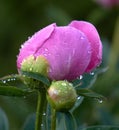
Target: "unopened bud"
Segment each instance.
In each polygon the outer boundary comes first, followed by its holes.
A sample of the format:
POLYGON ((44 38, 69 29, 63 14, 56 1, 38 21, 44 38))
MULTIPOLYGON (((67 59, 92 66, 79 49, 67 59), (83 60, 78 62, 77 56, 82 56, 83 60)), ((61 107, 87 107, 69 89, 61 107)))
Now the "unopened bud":
POLYGON ((58 111, 65 111, 71 109, 74 105, 76 101, 77 97, 76 91, 75 90, 72 84, 67 81, 56 81, 52 82, 52 83, 50 87, 49 86, 47 98, 52 107, 58 111))

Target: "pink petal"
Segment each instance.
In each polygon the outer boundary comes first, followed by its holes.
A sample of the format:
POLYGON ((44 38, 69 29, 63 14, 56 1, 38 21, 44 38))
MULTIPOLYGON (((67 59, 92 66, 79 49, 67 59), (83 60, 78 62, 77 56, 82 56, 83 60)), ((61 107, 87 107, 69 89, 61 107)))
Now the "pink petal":
POLYGON ((30 38, 21 46, 20 52, 17 59, 17 65, 18 69, 20 69, 22 61, 27 57, 31 55, 33 55, 42 47, 44 43, 50 36, 53 32, 56 25, 57 24, 52 24, 48 26, 37 32, 30 38))
POLYGON ((82 74, 83 74, 89 63, 91 54, 90 52, 91 50, 89 42, 87 39, 87 37, 80 31, 72 27, 66 26, 64 27, 56 27, 51 36, 37 53, 36 55, 38 56, 40 52, 40 54, 45 56, 49 62, 50 64, 50 68, 49 75, 51 79, 59 80, 63 79, 72 80, 78 77, 82 74))
POLYGON ((91 23, 82 21, 73 21, 68 25, 71 26, 83 32, 87 37, 91 45, 92 53, 91 60, 88 66, 85 71, 88 72, 92 71, 93 69, 100 65, 102 58, 102 44, 98 33, 96 29, 91 23))

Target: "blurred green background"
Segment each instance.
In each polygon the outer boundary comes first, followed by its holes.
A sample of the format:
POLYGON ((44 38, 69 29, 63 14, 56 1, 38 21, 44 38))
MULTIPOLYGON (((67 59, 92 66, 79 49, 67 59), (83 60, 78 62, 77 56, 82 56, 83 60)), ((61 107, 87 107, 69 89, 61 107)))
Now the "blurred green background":
MULTIPOLYGON (((108 99, 101 104, 91 99, 84 99, 84 101, 81 105, 79 109, 76 113, 79 117, 79 126, 83 125, 87 126, 94 125, 119 125, 119 8, 118 6, 111 8, 105 8, 99 5, 92 0, 47 0, 20 0, 22 1, 14 0, 0 0, 0 77, 10 74, 17 73, 16 63, 17 55, 19 51, 20 46, 28 39, 28 37, 32 35, 37 31, 51 23, 55 22, 59 25, 66 25, 72 20, 85 20, 93 23, 96 27, 100 35, 103 45, 103 58, 102 67, 109 67, 106 73, 99 75, 97 80, 94 85, 92 89, 99 93, 104 95, 108 99)), ((31 95, 30 97, 18 98, 0 96, 0 108, 4 110, 4 111, 8 117, 10 129, 13 130, 21 130, 22 126, 28 115, 34 113, 36 108, 36 95, 31 95)))

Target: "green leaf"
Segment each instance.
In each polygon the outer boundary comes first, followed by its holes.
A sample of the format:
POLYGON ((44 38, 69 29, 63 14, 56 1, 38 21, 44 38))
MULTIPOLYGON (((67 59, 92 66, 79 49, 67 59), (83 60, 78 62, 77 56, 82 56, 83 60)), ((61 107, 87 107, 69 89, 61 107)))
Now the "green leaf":
POLYGON ((76 124, 75 120, 73 116, 70 112, 62 113, 58 112, 57 117, 57 130, 74 130, 78 129, 76 128, 76 124))
POLYGON ((90 126, 92 127, 83 128, 82 130, 119 130, 119 126, 90 126))
POLYGON ((24 130, 35 130, 35 118, 36 118, 35 114, 30 114, 32 115, 29 115, 24 124, 23 129, 24 130))
POLYGON ((31 91, 25 90, 23 90, 19 88, 12 86, 0 86, 0 95, 9 96, 15 96, 19 97, 24 96, 30 93, 31 93, 31 91))
POLYGON ((31 72, 24 71, 20 72, 23 74, 21 75, 24 75, 28 77, 32 78, 39 81, 48 86, 50 86, 50 82, 48 78, 40 74, 31 72))
POLYGON ((81 88, 83 89, 78 89, 77 92, 78 95, 86 97, 98 99, 100 102, 106 99, 105 98, 105 97, 89 89, 85 89, 81 88))
POLYGON ((11 74, 13 75, 10 75, 0 78, 0 95, 9 96, 15 96, 19 97, 24 96, 32 92, 33 91, 29 91, 29 90, 22 81, 22 77, 20 75, 16 74, 11 74))
POLYGON ((10 75, 5 76, 1 78, 0 79, 0 85, 5 86, 14 86, 17 87, 15 86, 22 88, 26 88, 26 85, 23 83, 22 76, 18 74, 12 74, 10 75))
MULTIPOLYGON (((75 89, 79 91, 79 89, 84 88, 91 88, 95 82, 97 78, 98 75, 105 72, 105 70, 106 72, 108 68, 107 67, 105 68, 100 68, 95 70, 94 72, 85 74, 78 78, 72 82, 74 87, 75 87, 75 89)), ((80 96, 82 95, 80 95, 78 98, 78 99, 75 104, 74 107, 71 109, 72 113, 77 107, 79 107, 82 102, 84 98, 85 97, 81 97, 85 95, 80 96)), ((103 100, 99 100, 100 102, 103 100)))
POLYGON ((2 109, 0 109, 0 130, 9 130, 9 125, 8 120, 6 115, 2 109))
POLYGON ((76 126, 75 119, 74 119, 72 114, 70 112, 66 112, 65 114, 64 112, 64 117, 65 125, 67 129, 68 130, 76 130, 77 129, 76 126))
POLYGON ((91 88, 95 82, 97 78, 98 75, 105 72, 105 70, 106 72, 108 68, 107 67, 105 68, 101 68, 97 69, 93 72, 82 75, 80 78, 78 78, 72 82, 73 84, 76 89, 81 88, 91 88))

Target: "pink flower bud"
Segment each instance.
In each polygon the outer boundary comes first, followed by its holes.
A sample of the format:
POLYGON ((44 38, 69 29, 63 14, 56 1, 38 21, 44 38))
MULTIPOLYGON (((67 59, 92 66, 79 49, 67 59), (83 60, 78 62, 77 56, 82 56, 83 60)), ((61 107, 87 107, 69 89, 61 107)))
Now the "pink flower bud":
POLYGON ((72 84, 66 81, 53 81, 51 85, 48 89, 47 98, 51 106, 54 108, 58 111, 63 111, 71 109, 74 105, 76 101, 77 97, 77 94, 72 84))
POLYGON ((75 27, 72 22, 70 25, 66 26, 61 26, 59 27, 55 25, 57 24, 52 24, 44 28, 36 33, 29 39, 23 44, 17 59, 17 66, 19 71, 21 70, 22 62, 28 58, 30 56, 34 56, 37 60, 37 57, 41 55, 42 56, 48 61, 49 66, 48 73, 48 77, 53 80, 72 80, 78 77, 84 73, 89 71, 96 67, 96 66, 100 64, 101 60, 102 52, 102 46, 97 32, 91 24, 83 24, 81 29, 75 27), (91 26, 93 30, 92 32, 91 30, 91 26), (83 30, 87 30, 87 31, 83 31, 83 30), (88 31, 89 28, 90 31, 88 31), (93 43, 90 42, 93 41, 93 43), (87 34, 90 33, 89 35, 87 34))

